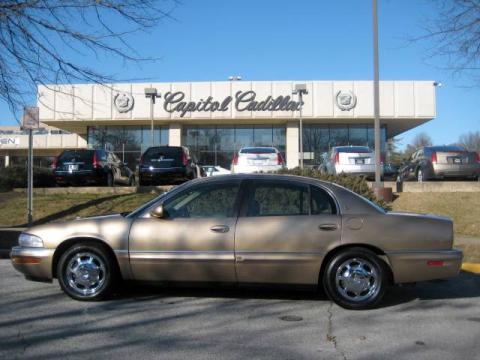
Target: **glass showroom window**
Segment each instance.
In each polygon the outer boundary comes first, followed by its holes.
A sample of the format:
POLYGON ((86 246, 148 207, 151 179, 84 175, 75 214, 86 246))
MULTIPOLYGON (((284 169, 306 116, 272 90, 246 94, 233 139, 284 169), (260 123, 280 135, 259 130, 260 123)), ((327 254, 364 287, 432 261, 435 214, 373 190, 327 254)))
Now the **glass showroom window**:
MULTIPOLYGON (((350 145, 365 146, 369 146, 372 150, 374 147, 374 135, 373 126, 364 124, 358 125, 333 125, 311 124, 304 125, 303 140, 304 161, 306 165, 319 165, 322 161, 322 154, 328 152, 331 147, 338 146, 346 146, 350 145)), ((386 127, 381 127, 381 144, 382 152, 385 152, 386 134, 386 127)))
MULTIPOLYGON (((151 145, 151 134, 149 126, 92 126, 87 128, 87 143, 90 148, 100 149, 104 149, 112 151, 124 162, 126 162, 133 171, 138 164, 141 154, 151 145)), ((158 126, 154 128, 154 145, 168 145, 168 127, 164 126, 158 126)))
POLYGON ((259 125, 248 125, 244 126, 184 126, 182 130, 182 145, 187 146, 200 163, 204 165, 219 165, 229 170, 234 153, 243 147, 252 146, 275 146, 284 156, 285 150, 285 126, 259 125))

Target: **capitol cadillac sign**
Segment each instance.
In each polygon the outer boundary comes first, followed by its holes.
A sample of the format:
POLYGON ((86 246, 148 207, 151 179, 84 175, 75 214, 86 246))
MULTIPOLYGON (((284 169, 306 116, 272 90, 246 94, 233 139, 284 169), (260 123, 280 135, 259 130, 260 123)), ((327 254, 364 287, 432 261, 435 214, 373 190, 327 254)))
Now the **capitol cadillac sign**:
MULTIPOLYGON (((234 97, 228 96, 221 100, 214 100, 213 96, 197 101, 187 101, 185 93, 180 91, 176 92, 166 92, 163 96, 163 107, 166 112, 173 113, 179 113, 180 117, 184 117, 187 113, 198 112, 227 112, 232 105, 237 112, 250 111, 299 111, 305 102, 296 101, 289 95, 276 97, 270 96, 260 99, 257 96, 256 91, 238 91, 234 97)), ((339 91, 336 95, 336 101, 337 107, 343 111, 347 111, 353 109, 356 105, 356 96, 350 91, 339 91)), ((134 103, 134 99, 132 95, 126 92, 118 92, 114 97, 114 104, 116 108, 120 113, 124 113, 133 109, 134 103)), ((159 93, 156 97, 161 97, 159 93)))

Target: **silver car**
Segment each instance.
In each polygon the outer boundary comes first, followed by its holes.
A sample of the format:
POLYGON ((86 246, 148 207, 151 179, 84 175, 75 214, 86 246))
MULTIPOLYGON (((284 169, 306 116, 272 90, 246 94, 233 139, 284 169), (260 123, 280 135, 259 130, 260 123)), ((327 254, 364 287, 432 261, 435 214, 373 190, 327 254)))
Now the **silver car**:
POLYGON ((56 278, 65 293, 77 300, 99 300, 108 295, 121 280, 246 284, 282 284, 323 287, 330 298, 343 307, 357 309, 372 307, 380 302, 389 285, 446 278, 456 275, 459 271, 463 252, 453 249, 453 224, 450 219, 436 216, 387 212, 358 195, 340 186, 310 178, 264 174, 216 176, 189 181, 160 196, 131 213, 97 217, 35 226, 21 234, 18 247, 13 248, 11 255, 14 267, 32 280, 51 281, 56 278))
MULTIPOLYGON (((353 175, 362 175, 371 178, 375 178, 375 154, 369 147, 363 146, 340 146, 336 147, 332 147, 325 160, 324 168, 327 173, 335 175, 343 173, 353 175)), ((383 169, 381 169, 381 175, 383 175, 383 169)))
POLYGON ((231 174, 262 172, 274 172, 282 169, 285 165, 284 159, 279 150, 274 147, 244 147, 239 150, 237 154, 235 154, 232 161, 231 174))

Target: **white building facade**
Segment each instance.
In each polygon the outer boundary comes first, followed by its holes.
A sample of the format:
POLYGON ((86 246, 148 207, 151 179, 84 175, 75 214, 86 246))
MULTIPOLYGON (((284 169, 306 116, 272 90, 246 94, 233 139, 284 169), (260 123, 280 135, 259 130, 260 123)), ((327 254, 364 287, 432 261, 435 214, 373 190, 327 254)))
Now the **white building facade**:
MULTIPOLYGON (((313 165, 319 162, 321 155, 333 146, 346 145, 366 145, 373 148, 373 81, 230 81, 224 82, 144 83, 101 85, 86 84, 38 87, 38 105, 40 109, 40 122, 76 136, 76 140, 55 145, 48 154, 53 156, 64 148, 106 148, 114 151, 128 163, 136 163, 142 152, 152 144, 150 101, 145 95, 145 88, 155 88, 159 95, 153 107, 154 145, 187 146, 200 163, 207 165, 218 165, 229 168, 234 152, 244 146, 274 146, 284 153, 288 167, 298 167, 300 157, 299 140, 300 108, 303 121, 303 150, 306 165, 313 165), (308 92, 301 103, 293 91, 297 84, 305 84, 308 92)), ((388 139, 434 118, 436 114, 435 86, 433 81, 380 81, 380 109, 382 132, 382 145, 388 139)), ((9 150, 25 148, 24 140, 15 145, 5 141, 0 128, 0 155, 9 156, 9 150)), ((44 145, 39 145, 48 149, 49 139, 44 145)))

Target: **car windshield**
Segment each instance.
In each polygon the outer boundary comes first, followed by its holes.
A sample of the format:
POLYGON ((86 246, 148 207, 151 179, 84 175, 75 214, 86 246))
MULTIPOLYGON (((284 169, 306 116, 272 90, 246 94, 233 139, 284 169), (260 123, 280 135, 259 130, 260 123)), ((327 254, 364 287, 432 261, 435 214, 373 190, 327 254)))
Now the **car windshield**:
POLYGON ((276 152, 274 148, 262 148, 258 147, 260 148, 245 148, 240 150, 240 153, 245 154, 269 154, 276 153, 276 152))
POLYGON ((337 148, 337 152, 350 153, 370 153, 371 151, 368 147, 358 146, 350 146, 348 147, 339 147, 337 148))

